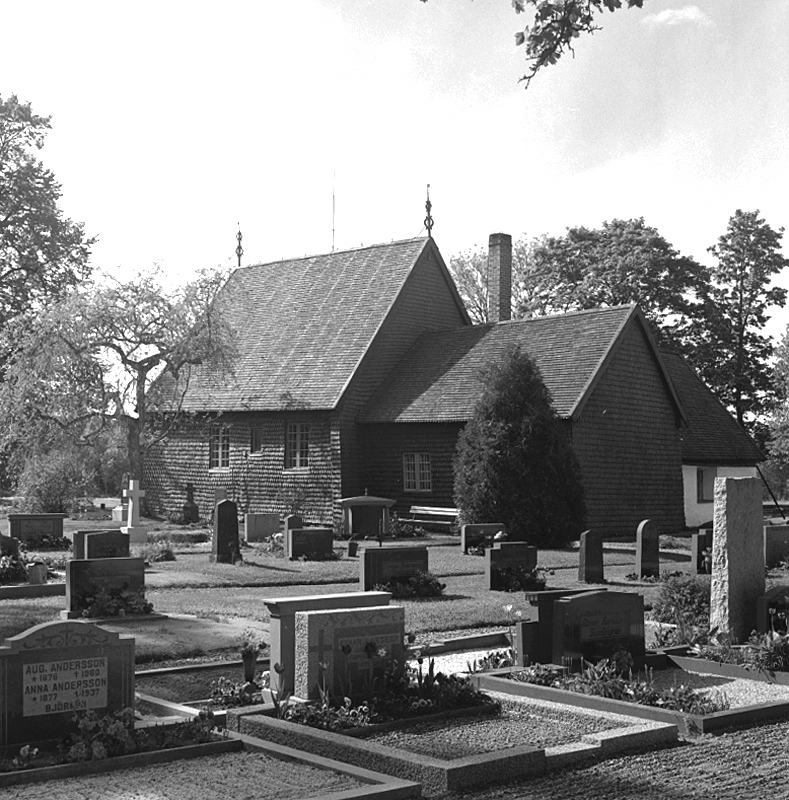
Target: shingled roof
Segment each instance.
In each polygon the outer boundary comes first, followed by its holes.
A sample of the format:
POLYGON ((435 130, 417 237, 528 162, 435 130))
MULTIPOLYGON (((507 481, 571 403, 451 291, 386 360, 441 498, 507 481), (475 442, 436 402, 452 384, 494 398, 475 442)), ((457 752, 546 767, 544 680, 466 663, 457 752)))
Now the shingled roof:
POLYGON ((333 409, 340 400, 342 393, 402 288, 408 276, 430 240, 419 238, 236 269, 221 295, 228 324, 236 332, 238 353, 233 376, 214 377, 198 369, 190 379, 183 406, 186 411, 280 410, 286 408, 333 409))
POLYGON ((704 464, 752 466, 763 460, 764 456, 748 434, 744 431, 681 355, 663 351, 661 356, 686 412, 688 425, 680 428, 682 461, 689 464, 704 464))
MULTIPOLYGON (((550 392, 555 410, 562 417, 576 417, 581 411, 624 327, 631 322, 648 327, 636 305, 630 305, 515 321, 423 334, 374 397, 359 421, 368 423, 399 422, 441 422, 466 421, 471 417, 482 387, 479 376, 485 366, 499 359, 513 346, 518 346, 534 359, 550 392)), ((655 358, 661 369, 659 355, 655 349, 655 358)))

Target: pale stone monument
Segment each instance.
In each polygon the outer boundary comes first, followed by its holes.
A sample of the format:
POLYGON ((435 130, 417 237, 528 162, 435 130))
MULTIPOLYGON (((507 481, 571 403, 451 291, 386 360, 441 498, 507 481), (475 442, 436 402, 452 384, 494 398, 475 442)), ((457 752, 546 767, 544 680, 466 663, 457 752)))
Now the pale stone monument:
POLYGON ((128 524, 120 529, 122 533, 129 534, 129 540, 131 544, 143 544, 147 542, 147 529, 140 525, 140 509, 141 499, 145 497, 145 491, 140 489, 140 481, 132 479, 129 482, 129 489, 124 489, 123 493, 128 502, 128 524))
POLYGON ((710 624, 720 632, 729 635, 733 641, 743 642, 756 627, 757 598, 765 594, 765 569, 762 510, 762 493, 760 481, 755 478, 716 478, 714 492, 714 513, 710 624))

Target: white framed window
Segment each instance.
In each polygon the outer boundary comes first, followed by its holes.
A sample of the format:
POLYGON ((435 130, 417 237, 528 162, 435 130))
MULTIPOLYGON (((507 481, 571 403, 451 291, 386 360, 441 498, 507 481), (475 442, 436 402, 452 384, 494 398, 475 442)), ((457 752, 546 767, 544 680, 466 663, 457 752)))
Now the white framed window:
POLYGON ((309 425, 306 423, 288 423, 286 430, 285 455, 285 469, 304 468, 309 467, 309 425))
POLYGON ((230 464, 230 430, 229 426, 217 424, 211 424, 209 434, 209 469, 220 469, 229 468, 230 464))
POLYGON ((702 503, 712 503, 714 500, 714 482, 717 475, 717 469, 713 467, 704 468, 700 467, 697 470, 697 502, 702 503))
POLYGON ((404 491, 411 492, 427 492, 432 491, 432 480, 431 457, 429 453, 412 453, 403 453, 403 485, 404 491))

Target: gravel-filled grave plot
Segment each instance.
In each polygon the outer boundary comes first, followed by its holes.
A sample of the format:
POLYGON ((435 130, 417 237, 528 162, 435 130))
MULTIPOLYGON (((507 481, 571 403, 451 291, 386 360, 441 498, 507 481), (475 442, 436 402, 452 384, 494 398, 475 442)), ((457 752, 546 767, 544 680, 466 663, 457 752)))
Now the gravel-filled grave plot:
POLYGON ((259 752, 244 751, 93 775, 10 787, 0 790, 3 800, 130 800, 186 800, 208 796, 215 800, 278 800, 319 798, 331 793, 358 789, 365 785, 351 776, 311 767, 305 763, 287 762, 259 752))
POLYGON ((493 697, 501 702, 502 712, 500 716, 492 717, 458 718, 440 721, 415 722, 406 728, 381 732, 363 738, 365 740, 436 758, 450 760, 526 745, 541 748, 578 742, 586 735, 625 727, 641 722, 628 717, 600 712, 588 713, 557 704, 515 700, 492 692, 493 697))

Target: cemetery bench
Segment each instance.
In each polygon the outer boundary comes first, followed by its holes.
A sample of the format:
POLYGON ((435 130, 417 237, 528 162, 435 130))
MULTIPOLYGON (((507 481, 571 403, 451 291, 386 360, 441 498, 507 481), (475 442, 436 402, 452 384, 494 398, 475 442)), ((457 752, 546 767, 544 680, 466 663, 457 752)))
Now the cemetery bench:
POLYGON ((445 530, 449 532, 454 532, 457 527, 457 519, 458 513, 456 508, 417 506, 410 506, 408 520, 426 526, 432 526, 436 527, 440 530, 445 530))

